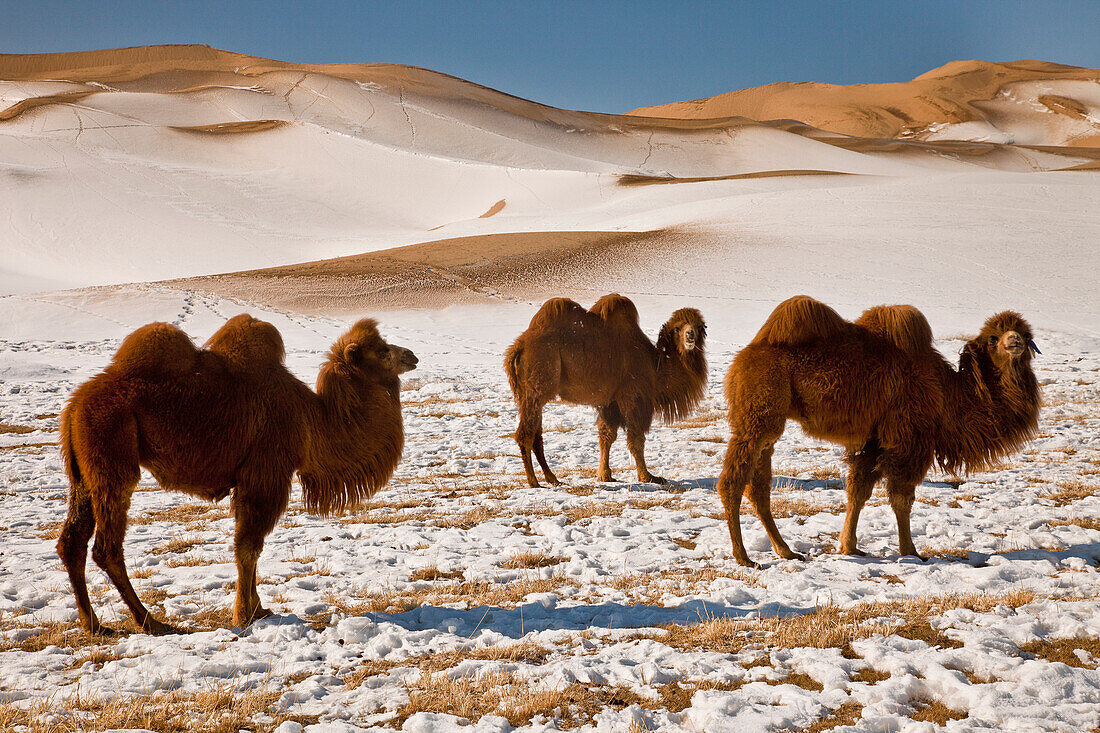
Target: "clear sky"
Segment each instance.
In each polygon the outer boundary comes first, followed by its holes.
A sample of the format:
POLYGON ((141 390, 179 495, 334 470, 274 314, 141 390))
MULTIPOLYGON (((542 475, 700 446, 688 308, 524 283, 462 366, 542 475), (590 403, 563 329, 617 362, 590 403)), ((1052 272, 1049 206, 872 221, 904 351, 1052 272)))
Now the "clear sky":
POLYGON ((976 58, 995 61, 1029 58, 1100 68, 1100 0, 937 0, 694 2, 635 0, 628 2, 514 0, 509 2, 420 2, 238 1, 0 0, 0 53, 54 52, 166 43, 206 43, 223 49, 289 61, 310 62, 396 62, 434 69, 530 99, 560 107, 619 113, 641 106, 702 97, 778 81, 815 81, 845 84, 907 80, 952 60, 976 58))

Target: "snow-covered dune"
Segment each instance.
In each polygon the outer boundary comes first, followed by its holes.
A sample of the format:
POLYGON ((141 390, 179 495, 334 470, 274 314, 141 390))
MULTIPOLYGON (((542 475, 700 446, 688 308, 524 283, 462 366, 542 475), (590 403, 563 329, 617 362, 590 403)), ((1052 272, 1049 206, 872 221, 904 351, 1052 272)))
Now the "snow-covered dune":
MULTIPOLYGON (((1090 151, 908 143, 884 146, 788 123, 761 124, 745 118, 698 122, 606 115, 554 109, 427 70, 383 64, 311 66, 269 61, 200 47, 162 47, 67 55, 0 56, 0 293, 209 274, 356 254, 449 236, 525 231, 637 229, 650 212, 661 208, 660 227, 728 214, 719 201, 731 189, 701 184, 638 191, 620 186, 622 176, 693 180, 809 171, 887 177, 923 177, 986 169, 1013 171, 1060 169, 1090 164, 1090 151)), ((821 182, 800 177, 797 185, 819 186, 821 182)))

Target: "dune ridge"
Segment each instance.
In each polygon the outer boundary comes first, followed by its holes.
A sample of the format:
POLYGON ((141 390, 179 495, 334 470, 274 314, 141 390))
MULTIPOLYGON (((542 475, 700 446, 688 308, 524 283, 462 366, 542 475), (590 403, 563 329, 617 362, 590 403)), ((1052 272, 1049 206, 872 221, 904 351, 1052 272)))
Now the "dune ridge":
POLYGON ((706 98, 638 108, 627 114, 672 119, 704 119, 743 116, 758 120, 792 119, 826 130, 852 136, 877 138, 944 139, 954 132, 956 139, 990 138, 994 142, 1023 142, 1037 134, 1011 117, 1013 113, 1041 120, 1043 99, 1054 100, 1082 125, 1060 128, 1054 123, 1047 125, 1048 144, 1056 139, 1061 145, 1100 146, 1100 70, 1032 60, 998 63, 969 60, 951 62, 925 73, 908 82, 846 85, 813 82, 779 83, 729 92, 706 98), (1075 81, 1087 85, 1077 92, 1066 85, 1075 81), (965 123, 979 123, 973 130, 958 129, 965 123))

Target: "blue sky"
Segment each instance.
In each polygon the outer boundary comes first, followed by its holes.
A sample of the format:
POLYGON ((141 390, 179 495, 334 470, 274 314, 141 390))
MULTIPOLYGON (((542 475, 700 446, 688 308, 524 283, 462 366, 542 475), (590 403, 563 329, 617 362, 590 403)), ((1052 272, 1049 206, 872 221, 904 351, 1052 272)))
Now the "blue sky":
POLYGON ((940 0, 821 2, 595 2, 338 2, 247 2, 82 0, 0 0, 0 52, 23 53, 81 50, 162 43, 196 43, 283 60, 317 63, 371 61, 404 63, 430 68, 554 106, 619 113, 636 107, 705 96, 778 81, 818 81, 844 84, 906 80, 954 59, 973 58, 999 61, 1032 58, 1100 68, 1100 0, 1018 1, 940 0))

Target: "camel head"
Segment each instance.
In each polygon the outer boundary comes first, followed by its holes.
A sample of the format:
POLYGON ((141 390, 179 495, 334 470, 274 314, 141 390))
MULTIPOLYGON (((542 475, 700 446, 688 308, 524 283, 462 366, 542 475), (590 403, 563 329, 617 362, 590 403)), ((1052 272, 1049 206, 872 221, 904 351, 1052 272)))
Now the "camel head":
POLYGON ((964 351, 980 361, 990 364, 1000 373, 1013 373, 1030 368, 1032 356, 1040 352, 1033 340, 1030 326, 1019 314, 1011 311, 1006 311, 992 317, 986 321, 979 335, 964 347, 964 351))
POLYGON ((330 362, 340 371, 350 376, 355 374, 370 375, 391 375, 395 377, 416 368, 418 360, 411 350, 400 346, 389 344, 381 337, 375 319, 362 319, 334 344, 330 353, 330 362))
POLYGON ((673 313, 668 322, 664 325, 658 338, 658 347, 675 348, 682 356, 697 350, 701 353, 704 349, 706 334, 706 325, 699 310, 692 308, 682 308, 673 313))

